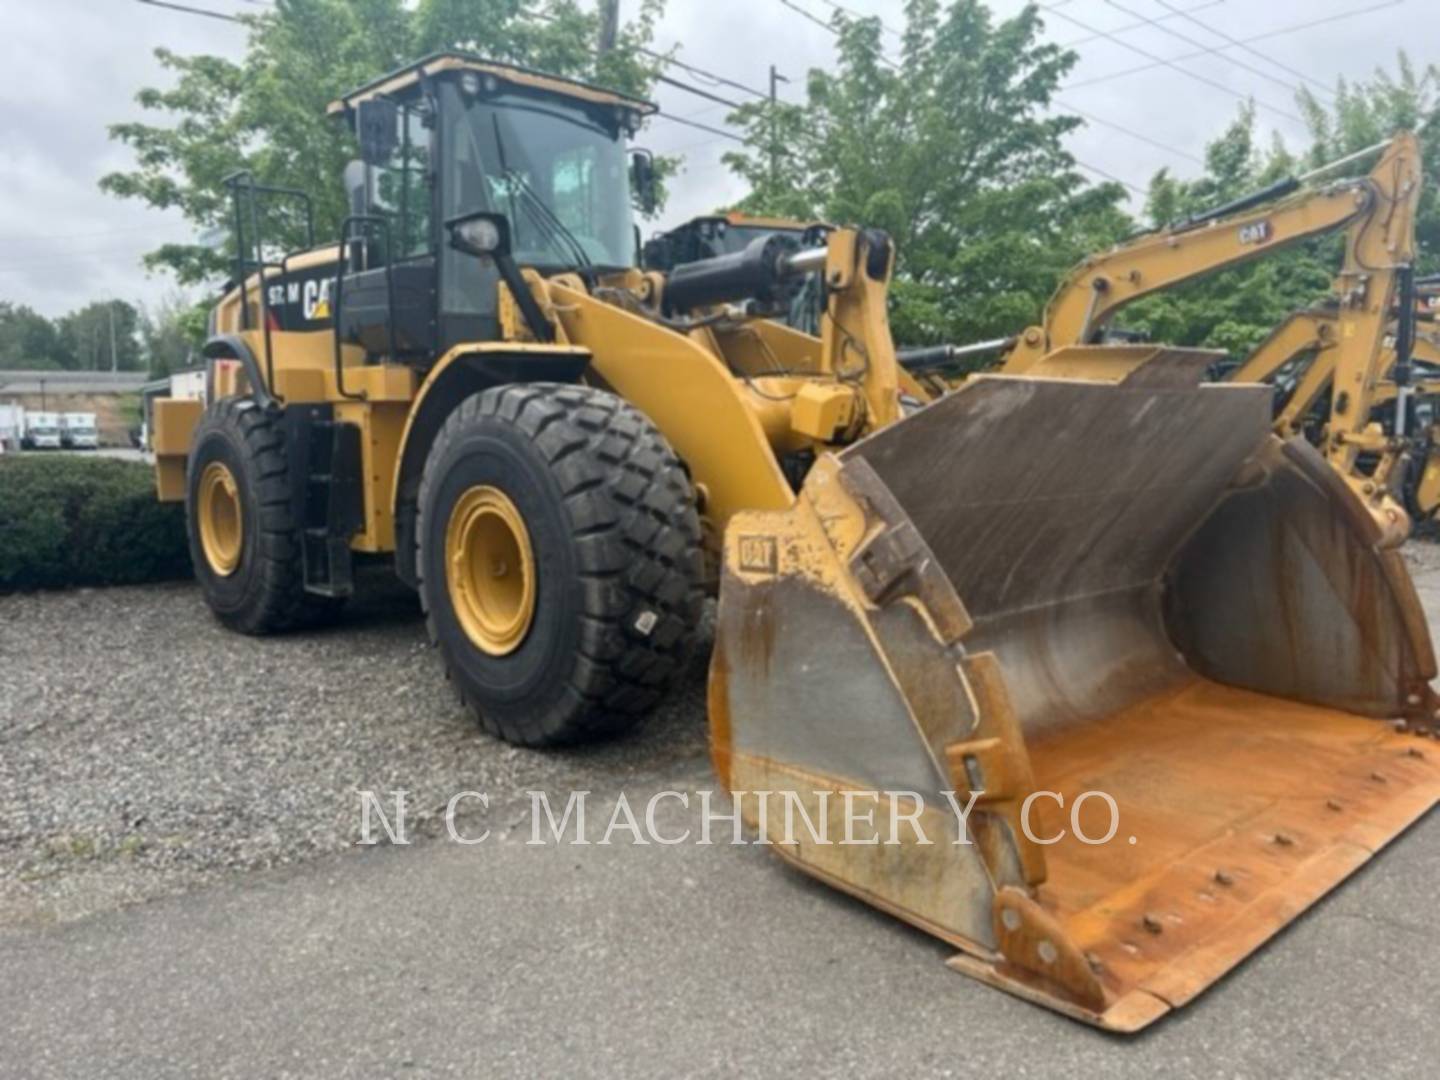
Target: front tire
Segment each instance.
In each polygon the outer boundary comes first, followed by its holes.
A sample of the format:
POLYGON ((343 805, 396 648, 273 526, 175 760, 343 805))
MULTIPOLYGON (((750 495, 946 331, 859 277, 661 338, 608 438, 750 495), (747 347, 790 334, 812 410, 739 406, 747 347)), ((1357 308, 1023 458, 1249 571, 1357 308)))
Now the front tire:
POLYGON ((612 394, 578 385, 528 384, 495 388, 464 400, 442 427, 427 458, 419 498, 417 568, 429 632, 444 661, 447 675, 486 730, 513 743, 535 746, 590 740, 623 732, 653 710, 683 671, 694 646, 703 600, 699 521, 691 481, 665 439, 642 414, 612 394))
POLYGON ((309 595, 303 590, 302 537, 293 515, 291 480, 282 425, 250 399, 231 397, 209 405, 198 424, 192 441, 187 470, 186 520, 192 564, 208 605, 224 626, 242 633, 259 636, 325 621, 337 613, 343 601, 309 595))

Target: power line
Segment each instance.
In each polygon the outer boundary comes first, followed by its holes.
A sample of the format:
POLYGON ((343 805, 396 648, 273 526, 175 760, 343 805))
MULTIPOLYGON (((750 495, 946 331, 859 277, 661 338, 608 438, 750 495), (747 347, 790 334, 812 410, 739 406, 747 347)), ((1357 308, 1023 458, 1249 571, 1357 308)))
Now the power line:
POLYGON ((670 155, 678 155, 687 154, 691 151, 702 148, 712 146, 722 140, 718 138, 708 138, 676 146, 656 148, 655 153, 670 155))
POLYGON ((1108 5, 1133 18, 1141 18, 1148 24, 1176 39, 1197 48, 1211 50, 1227 63, 1284 87, 1293 92, 1299 89, 1296 85, 1267 71, 1231 57, 1222 55, 1217 47, 1207 46, 1203 43, 1157 21, 1145 17, 1121 4, 1116 0, 1106 0, 1108 5))
MULTIPOLYGON (((806 9, 802 8, 792 0, 778 0, 782 5, 831 33, 838 36, 840 32, 836 28, 806 9)), ((899 65, 893 60, 887 56, 878 48, 866 49, 876 58, 894 70, 899 70, 899 65)))
POLYGON ((1200 9, 1181 10, 1167 0, 1155 0, 1158 4, 1175 15, 1224 40, 1231 46, 1238 48, 1297 78, 1303 82, 1310 84, 1328 95, 1334 95, 1324 84, 1260 51, 1248 46, 1244 42, 1209 24, 1193 17, 1192 11, 1200 9))
MULTIPOLYGON (((1406 0, 1381 0, 1381 2, 1284 27, 1244 39, 1241 43, 1252 44, 1391 7, 1397 6, 1406 0)), ((1068 90, 1094 85, 1176 63, 1227 50, 1233 46, 1228 45, 1193 53, 1189 53, 1154 62, 1067 84, 1062 90, 1068 90)))
POLYGON ((684 119, 695 119, 715 111, 721 105, 711 104, 700 108, 692 112, 681 114, 684 119))
MULTIPOLYGON (((717 85, 728 85, 762 97, 769 96, 734 81, 645 48, 637 46, 637 51, 662 63, 686 70, 717 85)), ((658 81, 734 109, 743 107, 739 103, 677 79, 657 73, 655 77, 658 81)), ((672 122, 702 130, 720 137, 743 143, 745 140, 731 133, 679 116, 674 115, 657 108, 654 115, 672 122)), ((540 12, 529 12, 531 16, 546 22, 554 22, 556 17, 540 12)), ((586 50, 598 56, 598 50, 586 50)))
MULTIPOLYGON (((1181 12, 1177 10, 1176 14, 1160 16, 1154 21, 1158 22, 1170 20, 1180 15, 1203 10, 1225 3, 1227 0, 1206 0, 1181 12)), ((1067 42, 1061 43, 1060 48, 1069 50, 1104 38, 1104 34, 1096 33, 1087 35, 1067 42)), ((1149 24, 1150 20, 1142 20, 1112 29, 1111 33, 1120 34, 1143 28, 1149 24)))
POLYGON ((659 82, 675 87, 689 93, 705 98, 714 102, 737 110, 744 107, 739 103, 708 91, 662 74, 657 73, 655 77, 659 82))
POLYGON ((1056 98, 1055 104, 1062 109, 1076 114, 1092 122, 1119 132, 1153 147, 1202 165, 1206 164, 1203 159, 1192 153, 1159 141, 1136 131, 1094 115, 1056 98))
MULTIPOLYGON (((1191 71, 1180 66, 1173 60, 1158 56, 1122 39, 1107 31, 1101 30, 1072 16, 1051 8, 1055 14, 1083 30, 1100 35, 1135 53, 1155 62, 1160 65, 1169 67, 1201 83, 1242 99, 1250 99, 1251 96, 1234 89, 1226 84, 1191 71)), ((1259 104, 1299 123, 1299 117, 1259 99, 1253 99, 1259 104)), ((1204 50, 1207 52, 1219 50, 1204 50)))
POLYGON ((745 139, 730 132, 678 116, 667 113, 658 109, 655 115, 661 118, 706 132, 739 143, 746 143, 745 139))
POLYGON ((1145 190, 1134 184, 1110 172, 1082 161, 1077 158, 1075 162, 1078 167, 1121 185, 1128 189, 1132 192, 1143 196, 1147 194, 1145 190))
MULTIPOLYGON (((749 93, 757 98, 768 99, 768 92, 756 89, 734 80, 707 71, 672 57, 639 46, 636 51, 669 66, 677 67, 688 72, 697 77, 710 80, 714 85, 723 85, 749 93)), ((532 13, 535 17, 548 18, 537 13, 532 13)))
MULTIPOLYGON (((1186 152, 1166 145, 1116 124, 1101 119, 1092 115, 1080 113, 1095 122, 1123 132, 1157 147, 1193 160, 1200 161, 1186 152)), ((1075 159, 1077 165, 1091 172, 1113 181, 1140 195, 1146 194, 1145 190, 1134 184, 1124 180, 1107 171, 1075 159)), ((780 4, 795 11, 838 37, 839 30, 801 8, 790 0, 780 0, 780 4)), ((897 66, 875 48, 868 50, 892 66, 897 66)), ((1069 0, 1059 0, 1059 3, 1049 5, 1048 11, 1069 0)))
POLYGON ((159 8, 195 15, 207 17, 218 20, 243 24, 245 20, 239 16, 185 5, 164 0, 136 0, 140 3, 159 8))
POLYGON ((820 0, 833 10, 847 15, 856 19, 873 19, 878 23, 882 30, 903 39, 904 35, 901 31, 895 29, 886 23, 879 15, 867 14, 833 0, 820 0))

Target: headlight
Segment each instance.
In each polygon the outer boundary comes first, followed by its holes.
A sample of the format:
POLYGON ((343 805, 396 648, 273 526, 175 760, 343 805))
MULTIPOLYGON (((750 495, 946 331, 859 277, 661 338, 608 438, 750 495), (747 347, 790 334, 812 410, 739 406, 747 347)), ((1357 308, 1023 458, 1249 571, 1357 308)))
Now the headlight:
POLYGON ((499 80, 492 74, 487 72, 483 74, 473 71, 467 71, 460 74, 459 85, 462 92, 466 97, 472 100, 482 95, 489 96, 495 95, 500 89, 499 80))

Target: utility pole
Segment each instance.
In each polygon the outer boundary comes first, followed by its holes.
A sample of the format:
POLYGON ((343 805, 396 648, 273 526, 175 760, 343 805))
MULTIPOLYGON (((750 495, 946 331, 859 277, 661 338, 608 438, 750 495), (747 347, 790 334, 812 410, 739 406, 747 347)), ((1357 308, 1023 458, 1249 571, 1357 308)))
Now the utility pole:
POLYGON ((118 358, 116 348, 116 338, 114 309, 116 300, 112 299, 108 304, 111 363, 111 373, 118 371, 118 358))
POLYGON ((769 171, 772 190, 777 185, 778 170, 779 138, 777 106, 778 102, 778 83, 790 81, 778 72, 775 64, 771 64, 769 70, 770 136, 769 171))
POLYGON ((617 42, 619 23, 619 0, 600 0, 599 8, 600 24, 598 51, 602 56, 613 50, 617 42))

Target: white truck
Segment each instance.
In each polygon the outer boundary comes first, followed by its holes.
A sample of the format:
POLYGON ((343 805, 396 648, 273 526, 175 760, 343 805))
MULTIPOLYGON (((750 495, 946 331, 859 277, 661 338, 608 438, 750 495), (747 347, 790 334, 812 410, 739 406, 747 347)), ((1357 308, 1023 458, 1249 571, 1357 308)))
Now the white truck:
POLYGON ((77 412, 62 413, 60 419, 61 441, 63 446, 68 449, 98 449, 98 437, 95 413, 77 412))
POLYGON ((29 449, 60 449, 62 445, 62 437, 59 413, 44 411, 26 411, 25 424, 22 446, 29 449))
POLYGON ((0 450, 19 450, 24 435, 25 423, 25 410, 22 405, 0 404, 0 450))

